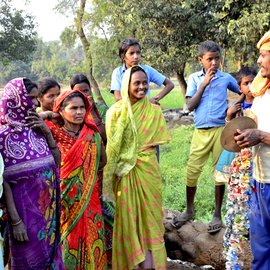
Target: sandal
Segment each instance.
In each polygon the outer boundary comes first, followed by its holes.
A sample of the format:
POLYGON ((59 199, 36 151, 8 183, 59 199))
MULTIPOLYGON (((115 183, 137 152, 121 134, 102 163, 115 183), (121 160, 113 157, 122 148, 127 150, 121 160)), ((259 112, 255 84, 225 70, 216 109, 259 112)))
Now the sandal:
POLYGON ((215 223, 211 223, 213 222, 209 223, 208 229, 208 233, 212 234, 216 233, 221 230, 222 226, 222 223, 221 222, 215 223))
POLYGON ((176 228, 179 228, 187 222, 193 220, 195 216, 195 214, 194 213, 190 214, 185 213, 181 213, 181 214, 177 216, 175 215, 172 222, 171 223, 172 226, 176 228))

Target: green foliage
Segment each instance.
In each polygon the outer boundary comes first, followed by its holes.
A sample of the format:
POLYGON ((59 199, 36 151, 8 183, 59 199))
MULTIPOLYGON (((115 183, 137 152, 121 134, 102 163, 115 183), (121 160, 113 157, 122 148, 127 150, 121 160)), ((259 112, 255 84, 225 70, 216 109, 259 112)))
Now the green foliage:
POLYGON ((74 29, 70 27, 66 27, 62 33, 61 32, 60 39, 62 43, 65 47, 70 49, 74 47, 75 45, 76 38, 76 34, 75 29, 74 29))
POLYGON ((20 77, 27 77, 31 79, 36 79, 35 76, 32 76, 31 71, 31 63, 27 63, 17 60, 19 61, 13 61, 8 64, 1 64, 0 62, 0 86, 2 86, 12 79, 20 77))
POLYGON ((256 44, 264 33, 269 30, 270 22, 269 1, 263 0, 243 1, 239 0, 235 1, 230 0, 226 0, 222 11, 219 15, 220 20, 227 23, 222 23, 219 28, 219 38, 220 42, 225 48, 229 49, 233 59, 238 62, 238 68, 245 65, 251 66, 255 66, 258 55, 256 44))
MULTIPOLYGON (((62 43, 44 43, 39 40, 32 40, 35 34, 33 19, 26 14, 17 11, 11 8, 6 0, 0 3, 0 50, 1 62, 8 60, 16 60, 9 66, 5 66, 4 71, 0 76, 1 83, 12 76, 28 73, 30 77, 35 78, 49 76, 56 78, 62 83, 67 83, 74 72, 83 72, 89 76, 90 72, 102 88, 109 88, 112 70, 121 64, 117 55, 120 41, 127 37, 137 37, 142 45, 143 63, 148 64, 170 77, 176 75, 181 89, 185 89, 185 77, 199 68, 195 57, 197 44, 207 39, 216 40, 224 49, 224 56, 226 52, 225 67, 226 72, 234 72, 244 65, 255 66, 258 53, 256 47, 256 43, 265 31, 269 30, 270 22, 269 0, 211 0, 207 1, 201 0, 159 0, 155 1, 145 0, 139 0, 135 2, 131 0, 95 0, 91 1, 79 0, 58 0, 57 10, 76 17, 81 4, 86 4, 82 16, 82 26, 89 45, 90 54, 84 52, 78 44, 78 31, 73 24, 62 33, 60 38, 62 43), (37 45, 32 64, 28 60, 37 45)), ((174 107, 178 107, 175 103, 174 107)))
POLYGON ((83 51, 80 47, 71 49, 67 48, 56 41, 43 43, 40 39, 38 43, 37 49, 34 55, 34 59, 32 62, 32 72, 35 76, 39 78, 44 77, 52 77, 62 83, 67 83, 70 79, 74 73, 85 72, 83 51))
POLYGON ((7 1, 1 1, 0 6, 0 61, 5 64, 10 61, 16 61, 20 60, 24 61, 29 60, 32 53, 35 49, 35 40, 36 34, 35 29, 35 25, 31 16, 20 10, 17 10, 11 7, 7 1))
MULTIPOLYGON (((170 130, 171 138, 171 142, 168 144, 160 147, 160 162, 163 185, 163 207, 166 208, 184 211, 186 202, 186 196, 185 192, 186 188, 186 167, 189 155, 191 139, 194 128, 192 124, 191 126, 182 126, 170 130)), ((199 180, 195 201, 196 219, 207 222, 211 220, 214 209, 214 184, 211 172, 211 159, 210 157, 204 168, 199 180)), ((223 213, 225 213, 225 202, 223 205, 223 213)))

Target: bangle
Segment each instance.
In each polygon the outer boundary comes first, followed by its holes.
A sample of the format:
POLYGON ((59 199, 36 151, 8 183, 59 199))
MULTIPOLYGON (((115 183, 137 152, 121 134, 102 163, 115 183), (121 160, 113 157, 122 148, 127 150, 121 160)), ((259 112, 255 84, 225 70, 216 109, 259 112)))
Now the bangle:
POLYGON ((230 122, 230 119, 229 121, 226 117, 225 120, 225 122, 228 123, 230 122))
POLYGON ((22 221, 22 219, 19 219, 17 222, 13 223, 11 223, 12 226, 16 226, 20 224, 22 221))

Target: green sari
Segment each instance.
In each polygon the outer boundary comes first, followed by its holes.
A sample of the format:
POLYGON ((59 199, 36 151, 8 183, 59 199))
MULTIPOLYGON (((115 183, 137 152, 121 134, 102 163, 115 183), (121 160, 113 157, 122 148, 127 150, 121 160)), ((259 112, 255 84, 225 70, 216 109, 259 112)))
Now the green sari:
POLYGON ((115 196, 116 206, 116 211, 114 223, 113 240, 113 254, 112 263, 113 269, 134 269, 136 266, 145 261, 147 252, 151 254, 155 270, 166 269, 166 253, 164 241, 164 233, 162 203, 162 184, 159 166, 156 155, 156 145, 167 143, 169 139, 166 127, 166 123, 159 106, 151 104, 146 97, 131 106, 128 96, 128 86, 130 75, 130 70, 127 70, 124 77, 122 93, 123 99, 112 106, 107 113, 106 126, 106 130, 108 139, 107 150, 107 154, 108 162, 104 172, 104 193, 109 193, 108 187, 111 187, 115 196))

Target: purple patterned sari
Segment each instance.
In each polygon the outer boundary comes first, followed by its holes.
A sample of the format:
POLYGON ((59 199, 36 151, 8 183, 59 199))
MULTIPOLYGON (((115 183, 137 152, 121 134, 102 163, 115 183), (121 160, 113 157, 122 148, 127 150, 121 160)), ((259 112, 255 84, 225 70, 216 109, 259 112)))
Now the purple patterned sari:
POLYGON ((20 217, 26 226, 29 242, 19 242, 14 239, 10 232, 11 260, 12 269, 28 270, 63 269, 60 241, 60 212, 59 205, 60 195, 58 170, 43 134, 27 127, 25 118, 31 110, 35 109, 31 100, 23 83, 23 79, 14 79, 5 86, 0 103, 0 153, 2 154, 5 166, 4 174, 4 178, 10 185, 13 195, 15 204, 20 217))

